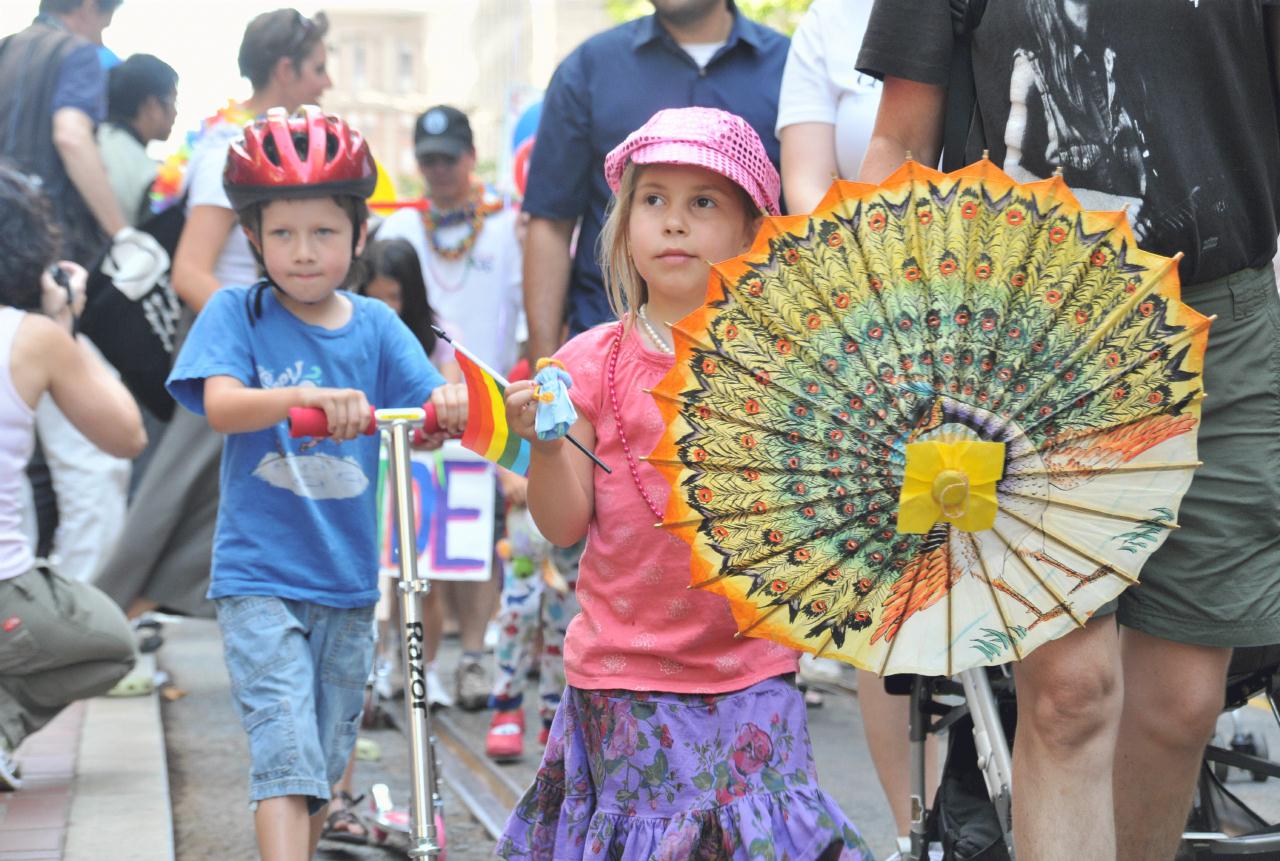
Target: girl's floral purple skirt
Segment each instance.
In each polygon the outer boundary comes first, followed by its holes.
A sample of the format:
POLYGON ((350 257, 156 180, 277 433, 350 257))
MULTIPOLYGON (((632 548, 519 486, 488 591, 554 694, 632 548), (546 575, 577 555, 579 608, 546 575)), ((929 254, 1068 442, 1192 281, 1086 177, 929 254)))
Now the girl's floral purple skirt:
POLYGON ((790 681, 775 677, 738 692, 708 696, 567 688, 554 720, 544 758, 534 782, 512 814, 497 850, 501 857, 519 859, 657 859, 663 861, 694 859, 759 859, 803 861, 820 858, 831 845, 844 843, 842 861, 872 857, 858 832, 817 782, 802 696, 790 681))

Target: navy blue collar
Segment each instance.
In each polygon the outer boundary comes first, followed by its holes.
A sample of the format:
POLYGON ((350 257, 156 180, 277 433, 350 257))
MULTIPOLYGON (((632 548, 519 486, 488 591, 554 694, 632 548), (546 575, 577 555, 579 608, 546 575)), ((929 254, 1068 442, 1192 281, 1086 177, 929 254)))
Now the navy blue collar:
MULTIPOLYGON (((731 3, 730 10, 733 16, 733 23, 722 52, 731 49, 739 42, 747 44, 754 50, 759 50, 763 42, 761 28, 756 22, 742 15, 736 4, 731 3)), ((637 49, 656 41, 663 41, 679 50, 683 50, 669 33, 659 22, 655 13, 638 20, 632 47, 637 49)))

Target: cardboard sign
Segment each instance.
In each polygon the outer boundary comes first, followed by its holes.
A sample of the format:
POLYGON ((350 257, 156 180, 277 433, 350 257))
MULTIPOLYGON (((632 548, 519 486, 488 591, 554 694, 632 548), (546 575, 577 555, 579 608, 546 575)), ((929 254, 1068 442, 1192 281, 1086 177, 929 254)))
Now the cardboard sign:
MULTIPOLYGON (((412 495, 419 575, 435 580, 486 581, 490 578, 493 552, 495 477, 495 466, 452 440, 436 451, 413 451, 411 466, 413 477, 412 495)), ((381 540, 380 571, 384 576, 399 578, 399 558, 395 507, 388 480, 390 469, 389 454, 384 451, 384 463, 380 469, 378 490, 381 540)))

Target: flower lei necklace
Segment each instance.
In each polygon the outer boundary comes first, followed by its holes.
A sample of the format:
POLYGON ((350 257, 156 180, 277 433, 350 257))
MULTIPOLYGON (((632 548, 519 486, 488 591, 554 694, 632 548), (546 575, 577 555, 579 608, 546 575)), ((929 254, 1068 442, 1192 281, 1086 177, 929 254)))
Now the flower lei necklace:
POLYGON ((424 226, 432 248, 441 259, 452 262, 463 259, 470 253, 479 237, 485 219, 503 208, 502 202, 487 195, 483 184, 475 183, 468 201, 460 207, 448 210, 436 209, 428 201, 422 212, 424 226), (469 225, 466 234, 458 243, 450 246, 443 245, 439 238, 438 231, 460 224, 469 225))
POLYGON ((203 135, 223 124, 231 124, 241 129, 253 121, 254 115, 234 101, 228 101, 227 105, 203 121, 199 130, 189 132, 180 147, 161 164, 149 193, 152 212, 157 213, 165 210, 181 197, 183 182, 193 149, 203 135))

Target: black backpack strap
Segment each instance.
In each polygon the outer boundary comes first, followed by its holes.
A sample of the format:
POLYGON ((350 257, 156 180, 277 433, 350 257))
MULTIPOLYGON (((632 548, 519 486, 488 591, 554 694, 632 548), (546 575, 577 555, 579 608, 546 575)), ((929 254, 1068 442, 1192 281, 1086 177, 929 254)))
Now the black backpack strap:
POLYGON ((986 0, 948 0, 952 17, 954 40, 946 103, 943 134, 942 169, 949 172, 967 165, 966 145, 976 113, 976 89, 971 52, 972 34, 980 22, 986 7, 986 0))

